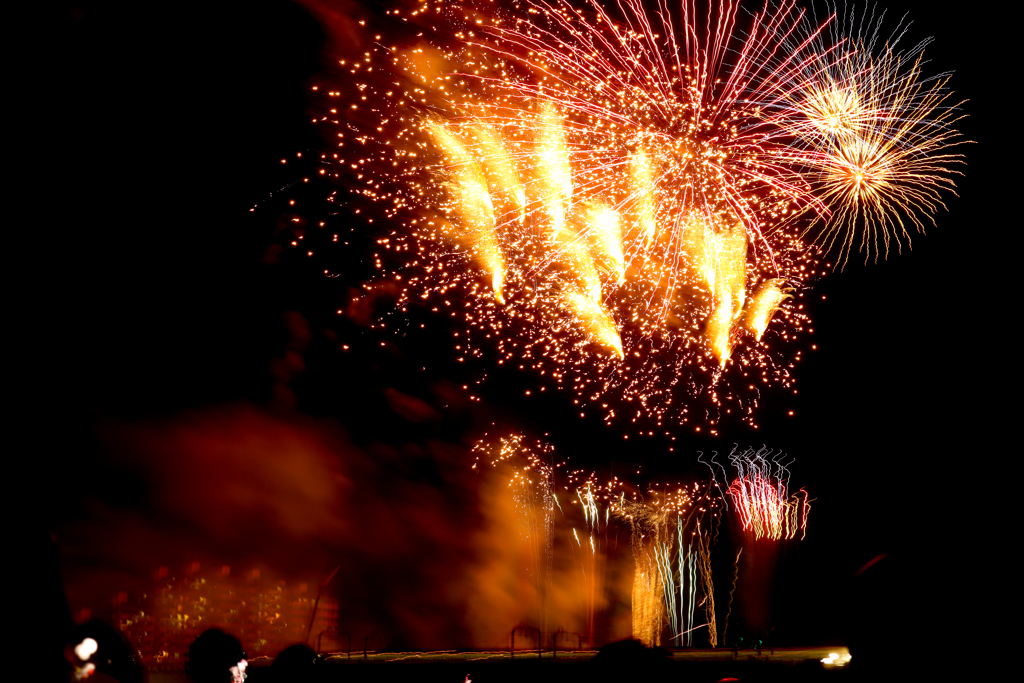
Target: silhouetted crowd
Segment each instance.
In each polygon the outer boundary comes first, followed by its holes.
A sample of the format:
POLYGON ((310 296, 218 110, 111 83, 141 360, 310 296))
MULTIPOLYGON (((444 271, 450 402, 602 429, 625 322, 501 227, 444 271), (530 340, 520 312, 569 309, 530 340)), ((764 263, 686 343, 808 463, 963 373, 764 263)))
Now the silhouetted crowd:
MULTIPOLYGON (((269 667, 250 668, 245 650, 237 637, 213 627, 199 635, 189 648, 186 672, 195 683, 242 683, 248 679, 251 683, 273 683, 278 681, 313 682, 323 679, 325 671, 322 657, 306 644, 295 644, 284 649, 269 667)), ((69 665, 69 680, 96 683, 146 683, 147 674, 138 654, 115 629, 98 619, 74 627, 65 649, 65 658, 69 665)))

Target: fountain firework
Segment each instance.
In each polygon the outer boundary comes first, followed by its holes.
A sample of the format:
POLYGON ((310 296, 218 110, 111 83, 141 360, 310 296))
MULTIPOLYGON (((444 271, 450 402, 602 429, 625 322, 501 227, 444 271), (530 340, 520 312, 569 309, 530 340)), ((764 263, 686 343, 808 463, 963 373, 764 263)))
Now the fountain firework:
MULTIPOLYGON (((536 624, 546 625, 554 619, 579 625, 589 644, 602 639, 601 608, 616 601, 612 595, 618 582, 613 580, 618 529, 627 530, 632 559, 631 603, 631 634, 649 647, 662 644, 688 648, 703 642, 716 648, 727 634, 734 593, 739 585, 743 627, 757 631, 766 618, 779 544, 798 541, 805 535, 809 501, 803 489, 796 498, 785 495, 789 472, 779 455, 767 449, 734 449, 729 460, 738 473, 734 480, 758 481, 758 486, 723 486, 720 480, 725 468, 713 459, 705 462, 715 469, 710 483, 652 485, 643 490, 616 476, 603 482, 595 473, 569 469, 565 459, 557 459, 551 445, 516 434, 495 439, 486 438, 476 443, 477 465, 486 460, 491 466, 507 468, 507 486, 516 501, 521 538, 531 546, 530 557, 547 557, 546 583, 537 583, 536 624), (718 608, 724 601, 716 593, 712 552, 720 543, 721 520, 728 515, 736 532, 727 533, 737 561, 725 568, 733 578, 725 601, 725 619, 719 619, 718 608), (552 567, 566 566, 565 555, 572 555, 572 569, 562 573, 561 581, 573 584, 574 599, 561 605, 580 614, 554 616, 552 606, 543 603, 550 590, 552 567)), ((540 574, 531 560, 526 569, 533 583, 540 574)))

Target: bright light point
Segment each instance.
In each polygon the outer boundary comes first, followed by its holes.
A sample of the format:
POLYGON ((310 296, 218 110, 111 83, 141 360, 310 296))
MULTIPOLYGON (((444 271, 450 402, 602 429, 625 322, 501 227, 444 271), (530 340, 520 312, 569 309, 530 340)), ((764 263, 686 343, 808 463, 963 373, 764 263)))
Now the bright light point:
POLYGON ((74 647, 74 652, 78 659, 83 661, 87 660, 98 651, 98 644, 96 640, 90 637, 87 637, 74 647))

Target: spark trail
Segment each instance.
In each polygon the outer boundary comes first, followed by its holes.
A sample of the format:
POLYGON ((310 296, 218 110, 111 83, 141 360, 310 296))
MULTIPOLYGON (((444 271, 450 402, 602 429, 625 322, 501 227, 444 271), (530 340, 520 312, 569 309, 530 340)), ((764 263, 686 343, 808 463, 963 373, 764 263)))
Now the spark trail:
POLYGON ((727 458, 736 472, 730 484, 725 485, 729 478, 725 468, 712 457, 708 461, 701 460, 710 468, 715 485, 728 507, 728 501, 732 502, 730 509, 737 515, 744 532, 759 540, 763 538, 776 541, 805 538, 807 521, 810 510, 810 499, 805 488, 789 495, 788 486, 790 475, 787 463, 782 462, 783 454, 765 447, 759 449, 734 447, 727 458))
POLYGON ((615 476, 604 482, 593 472, 570 469, 565 459, 557 458, 551 445, 515 434, 497 439, 484 438, 473 447, 478 466, 482 461, 511 468, 508 485, 522 514, 521 528, 525 537, 542 541, 548 555, 569 549, 577 572, 579 623, 584 624, 589 642, 596 642, 598 605, 609 604, 607 573, 609 542, 618 529, 627 529, 633 562, 630 600, 632 636, 652 647, 668 639, 676 646, 689 647, 702 641, 714 647, 725 640, 738 581, 743 585, 744 612, 766 600, 778 554, 775 550, 804 537, 810 507, 805 491, 787 498, 789 471, 780 454, 768 449, 734 449, 728 458, 737 475, 730 477, 716 459, 697 459, 713 469, 711 483, 653 484, 643 489, 615 476), (734 565, 728 567, 732 583, 724 597, 725 620, 719 618, 712 560, 723 518, 731 516, 739 535, 728 534, 739 547, 734 565), (745 549, 759 558, 754 573, 740 570, 739 559, 745 549), (546 514, 544 525, 531 521, 540 510, 546 514), (760 482, 757 486, 735 484, 746 481, 760 482), (732 487, 722 485, 731 478, 735 479, 732 487))
POLYGON ((877 46, 877 23, 849 37, 835 14, 816 22, 790 0, 747 14, 729 0, 699 10, 692 0, 647 11, 639 0, 626 0, 608 8, 599 2, 521 1, 497 11, 490 3, 463 1, 422 4, 394 20, 417 35, 403 47, 378 42, 362 59, 348 63, 354 93, 351 120, 340 134, 345 153, 322 157, 362 195, 379 204, 393 230, 378 240, 377 267, 400 288, 396 318, 424 306, 459 322, 457 357, 485 357, 538 374, 542 382, 572 391, 583 410, 600 410, 606 421, 625 420, 641 429, 667 431, 681 424, 711 428, 728 415, 753 423, 764 388, 794 389, 794 372, 812 329, 802 299, 815 278, 827 273, 814 244, 837 247, 844 262, 855 245, 867 251, 906 237, 905 222, 921 227, 919 215, 933 215, 958 157, 945 151, 959 140, 944 81, 922 77, 920 51, 877 46))

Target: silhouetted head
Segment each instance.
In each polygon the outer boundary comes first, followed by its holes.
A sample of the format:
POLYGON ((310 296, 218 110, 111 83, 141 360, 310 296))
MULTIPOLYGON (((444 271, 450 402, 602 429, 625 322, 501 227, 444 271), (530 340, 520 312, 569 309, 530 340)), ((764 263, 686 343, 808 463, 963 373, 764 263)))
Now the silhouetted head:
POLYGON ((209 629, 201 634, 191 645, 189 651, 188 673, 196 683, 240 683, 245 679, 246 655, 239 640, 233 636, 219 629, 209 629))
POLYGON ((594 675, 598 680, 621 681, 628 677, 635 677, 641 670, 645 677, 656 678, 662 673, 671 657, 668 651, 660 647, 647 647, 640 641, 629 639, 602 646, 592 661, 595 668, 594 675))
POLYGON ((272 681, 294 681, 298 683, 314 680, 317 670, 318 655, 313 649, 304 644, 295 644, 288 647, 278 654, 271 667, 272 681))

